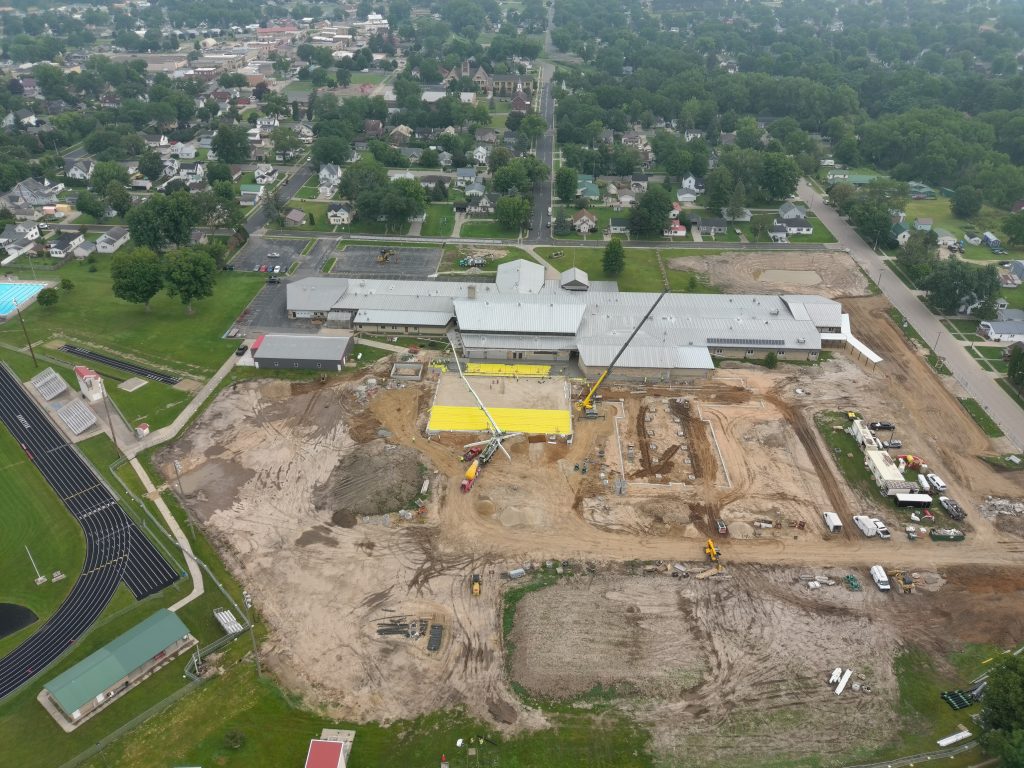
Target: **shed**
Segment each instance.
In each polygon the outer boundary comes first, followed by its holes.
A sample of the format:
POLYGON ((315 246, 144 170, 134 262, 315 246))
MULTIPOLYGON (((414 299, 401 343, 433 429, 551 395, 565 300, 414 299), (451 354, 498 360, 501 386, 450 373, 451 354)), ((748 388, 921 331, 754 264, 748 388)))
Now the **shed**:
POLYGON ((353 345, 353 335, 344 333, 327 336, 317 335, 298 335, 280 334, 264 336, 253 356, 256 368, 287 368, 312 370, 341 371, 353 345))
POLYGON ((53 704, 60 715, 73 723, 80 721, 110 703, 113 699, 127 691, 151 672, 174 658, 196 642, 187 627, 177 615, 166 609, 162 609, 47 683, 42 689, 47 701, 53 704))
POLYGON ((581 269, 573 267, 561 273, 559 282, 560 286, 563 290, 578 291, 585 291, 589 289, 590 283, 587 273, 581 269))

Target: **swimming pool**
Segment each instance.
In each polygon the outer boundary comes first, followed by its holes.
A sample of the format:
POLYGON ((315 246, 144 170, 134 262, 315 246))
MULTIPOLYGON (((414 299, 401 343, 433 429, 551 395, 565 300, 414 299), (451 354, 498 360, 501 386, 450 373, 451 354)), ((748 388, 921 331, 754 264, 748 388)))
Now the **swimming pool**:
POLYGON ((46 283, 16 283, 10 284, 0 283, 0 317, 6 318, 15 312, 15 302, 23 306, 29 300, 35 297, 40 291, 46 287, 46 283))

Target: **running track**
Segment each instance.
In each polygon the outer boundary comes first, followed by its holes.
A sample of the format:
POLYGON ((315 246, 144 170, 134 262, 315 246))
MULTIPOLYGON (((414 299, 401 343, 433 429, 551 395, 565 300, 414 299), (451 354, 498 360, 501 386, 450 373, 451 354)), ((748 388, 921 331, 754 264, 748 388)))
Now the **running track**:
POLYGON ((181 378, 161 373, 136 365, 119 360, 79 347, 65 344, 61 346, 60 350, 84 359, 104 364, 111 367, 128 372, 141 377, 173 386, 179 383, 181 378))
POLYGON ((27 454, 82 527, 86 541, 86 553, 82 572, 68 596, 48 621, 23 643, 0 660, 0 699, 16 690, 48 666, 85 634, 110 601, 121 580, 139 600, 165 588, 177 579, 178 575, 129 517, 87 464, 28 395, 5 364, 0 369, 0 419, 11 433, 27 450, 27 454))

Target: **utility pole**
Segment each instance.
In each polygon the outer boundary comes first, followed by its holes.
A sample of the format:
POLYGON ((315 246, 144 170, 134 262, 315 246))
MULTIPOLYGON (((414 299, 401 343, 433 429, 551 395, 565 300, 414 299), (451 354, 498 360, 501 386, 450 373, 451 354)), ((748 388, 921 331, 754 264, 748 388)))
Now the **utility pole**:
POLYGON ((23 330, 30 354, 33 362, 34 368, 38 368, 38 365, 31 342, 29 338, 25 324, 20 309, 19 302, 15 299, 13 302, 17 312, 21 326, 23 330))
POLYGON ((261 665, 257 643, 255 635, 252 614, 252 598, 248 591, 243 591, 243 595, 244 603, 246 608, 250 634, 252 640, 254 656, 256 664, 258 678, 262 676, 261 665))
POLYGON ((110 414, 109 401, 109 396, 107 393, 105 383, 103 383, 103 402, 104 402, 106 418, 110 429, 110 434, 116 450, 118 454, 120 454, 120 450, 116 436, 115 426, 110 414))

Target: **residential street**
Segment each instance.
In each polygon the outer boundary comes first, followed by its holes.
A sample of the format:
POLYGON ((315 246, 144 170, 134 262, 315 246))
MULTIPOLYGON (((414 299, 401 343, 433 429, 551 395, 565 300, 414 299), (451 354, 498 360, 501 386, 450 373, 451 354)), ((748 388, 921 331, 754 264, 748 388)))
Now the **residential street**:
MULTIPOLYGON (((290 200, 314 173, 313 165, 308 163, 297 170, 274 194, 281 195, 284 200, 290 200)), ((245 221, 245 228, 251 234, 255 233, 265 225, 270 216, 269 207, 265 203, 245 221)))
POLYGON ((931 313, 911 290, 885 265, 882 260, 835 210, 825 204, 820 195, 804 180, 800 180, 798 195, 832 232, 841 244, 849 248, 852 257, 880 287, 889 300, 943 359, 955 378, 965 389, 970 396, 978 400, 1018 450, 1024 450, 1024 412, 996 383, 994 375, 982 370, 972 358, 962 343, 952 339, 937 317, 931 313))

